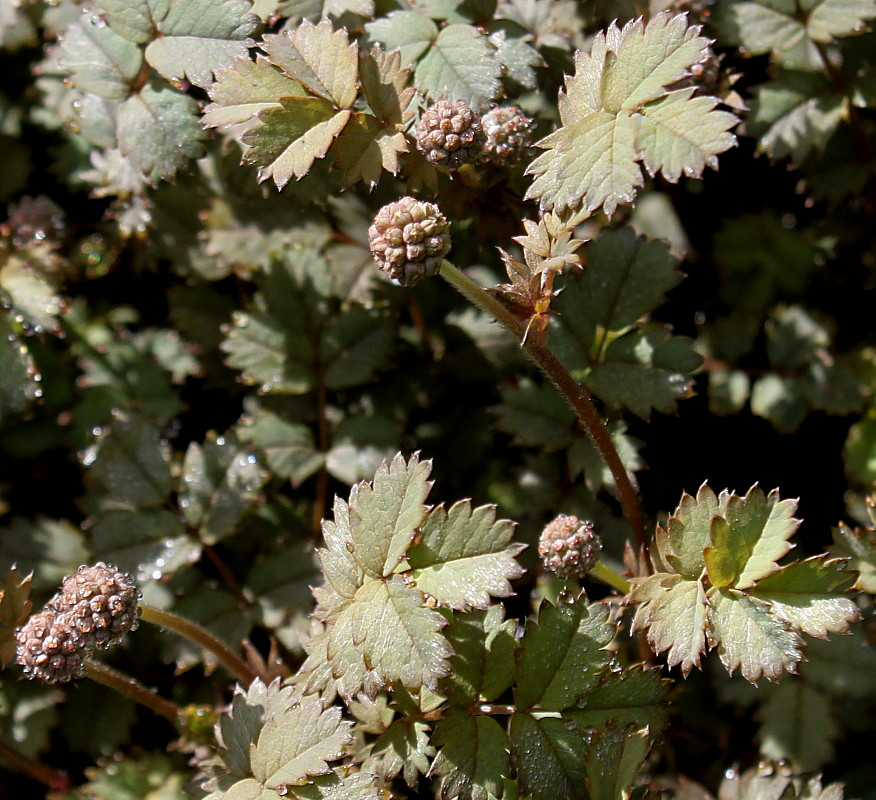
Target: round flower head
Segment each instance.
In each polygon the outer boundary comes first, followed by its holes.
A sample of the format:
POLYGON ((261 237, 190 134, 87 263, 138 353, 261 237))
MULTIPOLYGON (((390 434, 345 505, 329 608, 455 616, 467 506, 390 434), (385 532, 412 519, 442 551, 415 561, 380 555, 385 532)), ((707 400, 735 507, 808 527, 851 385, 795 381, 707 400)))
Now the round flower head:
POLYGON ((50 606, 31 616, 25 624, 16 631, 16 660, 28 677, 51 683, 68 682, 83 675, 88 649, 69 615, 50 606))
POLYGON ((483 116, 482 125, 485 137, 482 159, 501 165, 512 163, 518 161, 525 156, 530 147, 535 125, 534 121, 528 117, 516 106, 496 107, 483 116))
POLYGON ((451 241, 449 231, 450 225, 436 204, 405 197, 381 208, 368 231, 370 248, 374 259, 380 269, 402 286, 411 286, 424 279, 437 274, 444 256, 449 252, 451 241))
POLYGON ((476 161, 483 151, 484 139, 480 116, 463 101, 439 100, 425 111, 416 126, 417 145, 431 164, 453 170, 458 170, 464 163, 476 161))
POLYGON ((575 515, 559 515, 545 527, 541 535, 538 549, 546 570, 554 573, 562 579, 580 578, 587 574, 597 563, 602 546, 600 539, 594 532, 593 522, 579 520, 575 515))
POLYGON ((66 577, 63 582, 61 591, 50 603, 60 611, 67 613, 88 647, 106 647, 120 643, 126 632, 136 629, 139 623, 139 592, 132 577, 113 566, 99 562, 92 566, 84 565, 74 574, 66 577))

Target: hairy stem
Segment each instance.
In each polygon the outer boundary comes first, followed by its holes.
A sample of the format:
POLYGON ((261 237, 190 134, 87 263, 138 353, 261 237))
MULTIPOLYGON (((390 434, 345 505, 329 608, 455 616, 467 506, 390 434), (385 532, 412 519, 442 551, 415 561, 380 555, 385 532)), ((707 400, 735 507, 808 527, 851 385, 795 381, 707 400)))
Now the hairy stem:
POLYGON ((136 701, 177 725, 181 714, 181 709, 171 702, 166 700, 131 677, 104 664, 93 660, 87 660, 86 665, 86 677, 136 701))
POLYGON ((610 471, 618 489, 625 516, 629 522, 639 545, 648 548, 643 514, 636 491, 615 447, 608 430, 588 394, 573 378, 549 348, 535 340, 523 341, 526 326, 500 302, 445 259, 442 263, 440 273, 443 278, 480 309, 491 316, 519 341, 527 354, 559 390, 574 410, 610 471))
POLYGON ((211 633, 195 623, 171 612, 166 611, 141 603, 141 620, 157 625, 173 632, 185 638, 211 652, 218 660, 224 666, 245 686, 249 686, 258 675, 235 653, 225 644, 211 633))
POLYGON ((64 791, 68 787, 69 781, 64 773, 21 752, 16 748, 0 739, 0 760, 19 772, 27 775, 34 780, 56 791, 64 791))

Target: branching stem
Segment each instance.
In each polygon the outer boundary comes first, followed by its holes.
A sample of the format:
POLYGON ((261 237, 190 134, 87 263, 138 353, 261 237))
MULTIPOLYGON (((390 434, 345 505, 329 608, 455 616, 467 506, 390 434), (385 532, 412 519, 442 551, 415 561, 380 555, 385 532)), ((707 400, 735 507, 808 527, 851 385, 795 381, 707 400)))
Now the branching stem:
POLYGON ((195 623, 176 614, 141 603, 141 620, 158 625, 183 637, 211 652, 218 660, 224 666, 245 686, 249 686, 258 675, 235 653, 224 643, 211 633, 195 623))
POLYGON ((93 660, 87 660, 86 665, 86 677, 136 701, 177 725, 180 719, 181 709, 171 702, 166 700, 131 677, 104 664, 93 660))
POLYGON ((625 515, 631 526, 637 543, 647 549, 647 541, 643 514, 636 491, 615 447, 607 427, 599 415, 588 393, 576 382, 550 349, 533 338, 523 342, 526 326, 500 302, 445 259, 442 263, 440 273, 443 278, 481 310, 490 315, 520 342, 525 352, 555 385, 574 410, 610 471, 617 486, 625 515))

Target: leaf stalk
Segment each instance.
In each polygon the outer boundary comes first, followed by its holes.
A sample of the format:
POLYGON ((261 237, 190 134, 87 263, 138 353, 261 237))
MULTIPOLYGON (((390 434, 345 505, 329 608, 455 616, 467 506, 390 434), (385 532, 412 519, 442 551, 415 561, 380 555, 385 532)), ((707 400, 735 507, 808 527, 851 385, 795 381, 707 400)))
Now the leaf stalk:
POLYGON ((170 721, 175 725, 179 724, 182 710, 173 703, 161 697, 153 690, 149 689, 131 677, 100 662, 89 659, 86 663, 86 677, 132 699, 170 721))

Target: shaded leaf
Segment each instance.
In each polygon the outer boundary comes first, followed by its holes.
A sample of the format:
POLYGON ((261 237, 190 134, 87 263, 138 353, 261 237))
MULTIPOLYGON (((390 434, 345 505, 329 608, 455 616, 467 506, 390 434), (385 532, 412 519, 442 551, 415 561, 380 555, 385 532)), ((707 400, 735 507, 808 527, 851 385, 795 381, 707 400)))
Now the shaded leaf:
POLYGON ((438 790, 438 797, 443 799, 486 800, 491 797, 501 797, 503 790, 503 781, 510 773, 509 739, 506 733, 493 718, 483 715, 471 716, 462 709, 451 708, 435 729, 431 742, 440 749, 432 765, 431 774, 442 777, 438 790))
POLYGON ((614 634, 614 628, 609 623, 605 607, 598 604, 588 605, 582 595, 574 603, 561 603, 555 606, 545 602, 540 608, 537 623, 530 622, 527 626, 517 661, 515 703, 518 709, 528 709, 536 706, 548 710, 561 710, 574 705, 596 685, 601 671, 612 658, 606 649, 614 634))
POLYGON ((25 409, 32 400, 39 398, 43 394, 39 384, 40 376, 32 357, 26 346, 9 324, 6 313, 0 315, 0 373, 3 377, 0 381, 0 419, 11 413, 19 413, 25 409))
POLYGON ((576 728, 567 726, 562 719, 555 717, 537 718, 527 712, 518 712, 512 716, 509 728, 512 758, 516 767, 521 789, 535 800, 589 800, 585 785, 585 774, 583 754, 586 744, 584 737, 576 728))
POLYGON ((834 752, 833 741, 838 737, 839 729, 830 711, 829 702, 825 695, 798 679, 786 679, 773 690, 762 709, 763 723, 758 732, 761 755, 772 760, 791 759, 796 767, 807 772, 816 770, 833 759, 834 752))
POLYGON ((386 783, 401 774, 407 785, 415 789, 420 774, 429 773, 430 760, 435 754, 435 748, 430 745, 429 726, 425 721, 406 718, 395 719, 372 745, 368 759, 362 764, 365 769, 379 775, 386 783))
POLYGON ((14 565, 8 571, 0 585, 0 668, 6 667, 15 656, 16 646, 15 635, 15 629, 26 621, 30 614, 33 605, 29 599, 32 579, 30 575, 22 577, 14 565))
POLYGON ((591 800, 627 800, 630 795, 630 788, 637 777, 651 744, 648 728, 630 730, 610 721, 606 726, 596 731, 584 754, 584 760, 591 800))
POLYGON ((313 433, 307 425, 266 411, 261 411, 255 418, 236 429, 238 437, 242 442, 251 443, 262 452, 272 473, 278 477, 290 479, 294 488, 320 469, 325 464, 325 456, 316 449, 313 433))
POLYGON ((831 550, 832 554, 845 558, 849 558, 848 567, 860 572, 855 584, 855 588, 876 595, 876 530, 869 528, 859 528, 851 529, 841 523, 833 532, 833 546, 831 550))

